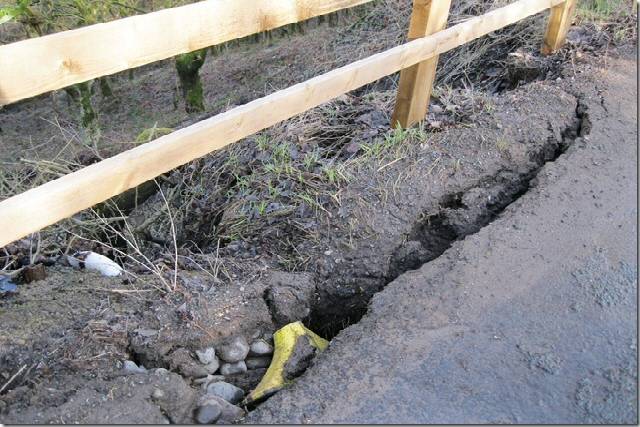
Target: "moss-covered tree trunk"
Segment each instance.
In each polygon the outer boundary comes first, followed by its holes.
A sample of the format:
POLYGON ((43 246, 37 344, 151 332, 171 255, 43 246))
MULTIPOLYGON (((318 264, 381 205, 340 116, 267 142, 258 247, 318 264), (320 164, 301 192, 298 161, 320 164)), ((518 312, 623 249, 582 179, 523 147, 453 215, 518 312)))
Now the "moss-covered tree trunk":
POLYGON ((100 88, 102 96, 106 98, 110 98, 114 96, 113 91, 109 82, 108 77, 107 76, 99 78, 99 80, 100 88))
POLYGON ((181 89, 185 102, 186 113, 201 112, 205 109, 204 105, 203 88, 199 73, 200 68, 203 66, 206 58, 206 49, 176 56, 176 67, 180 82, 181 89))
POLYGON ((92 96, 94 92, 94 80, 81 83, 69 87, 63 88, 73 103, 79 107, 80 117, 80 121, 83 129, 85 130, 87 139, 85 143, 92 145, 95 150, 98 151, 98 142, 100 138, 100 128, 97 120, 98 116, 92 104, 92 96))
POLYGON ((80 107, 80 117, 83 128, 91 128, 94 124, 97 118, 97 114, 94 109, 91 100, 93 92, 92 85, 93 87, 93 81, 88 81, 64 88, 70 99, 80 107))

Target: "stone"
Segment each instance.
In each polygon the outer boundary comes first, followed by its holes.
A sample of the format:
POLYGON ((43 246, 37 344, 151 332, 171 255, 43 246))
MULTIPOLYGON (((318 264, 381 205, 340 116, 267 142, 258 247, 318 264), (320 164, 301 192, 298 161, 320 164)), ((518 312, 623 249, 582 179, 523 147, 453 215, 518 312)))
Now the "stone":
POLYGON ((219 419, 222 414, 222 409, 217 402, 211 402, 207 401, 206 403, 200 406, 196 409, 195 420, 198 424, 213 424, 219 419))
POLYGON ((152 393, 152 398, 155 400, 159 400, 165 397, 165 393, 160 389, 154 389, 152 393))
POLYGON ((240 402, 244 396, 244 391, 241 389, 233 385, 226 382, 221 381, 209 384, 206 391, 207 395, 217 396, 233 404, 240 402))
POLYGON ((209 374, 213 374, 219 369, 220 365, 218 358, 215 358, 212 362, 206 365, 205 364, 205 368, 209 374))
POLYGON ((244 360, 247 356, 249 352, 250 348, 247 342, 243 336, 239 336, 234 338, 225 344, 220 347, 218 352, 220 358, 224 361, 229 363, 233 363, 238 362, 244 360))
POLYGON ((184 348, 180 348, 172 352, 168 357, 169 365, 170 369, 177 371, 186 377, 197 378, 205 377, 210 374, 207 368, 193 359, 189 351, 184 348))
POLYGON ((244 410, 230 403, 219 397, 210 395, 205 395, 201 400, 201 406, 208 405, 216 405, 220 408, 222 413, 216 423, 232 423, 242 418, 245 414, 244 410))
POLYGON ((251 343, 250 347, 249 356, 264 356, 273 354, 273 347, 266 341, 261 339, 255 341, 251 343))
POLYGON ((201 363, 205 365, 207 365, 215 361, 217 361, 216 353, 215 352, 215 348, 211 347, 210 347, 203 350, 197 350, 195 351, 196 355, 201 363))
POLYGON ((226 379, 223 375, 207 375, 206 377, 198 378, 193 381, 195 385, 202 385, 206 388, 207 385, 214 382, 223 381, 226 379))
POLYGON ((247 371, 247 367, 244 361, 240 361, 233 363, 223 363, 220 368, 220 373, 225 376, 230 375, 234 375, 243 373, 247 371))
POLYGON ((283 373, 285 380, 291 380, 301 375, 310 365, 316 353, 316 349, 310 344, 308 336, 299 336, 295 344, 292 354, 284 366, 283 373))
POLYGON ((123 369, 127 374, 142 374, 147 373, 147 369, 142 366, 139 367, 135 362, 129 360, 125 360, 124 362, 123 369))
POLYGON ((261 356, 263 357, 258 357, 248 358, 244 361, 246 365, 249 370, 264 368, 268 368, 271 363, 272 358, 269 356, 261 356))
POLYGON ((241 375, 237 375, 228 377, 226 381, 244 390, 252 390, 257 387, 257 386, 263 378, 267 370, 265 367, 260 369, 248 370, 247 372, 241 375))
POLYGON ((307 317, 310 313, 315 290, 315 284, 312 276, 307 273, 293 273, 273 271, 268 279, 268 287, 265 292, 265 301, 270 310, 273 322, 276 328, 280 328, 290 323, 298 321, 307 317))

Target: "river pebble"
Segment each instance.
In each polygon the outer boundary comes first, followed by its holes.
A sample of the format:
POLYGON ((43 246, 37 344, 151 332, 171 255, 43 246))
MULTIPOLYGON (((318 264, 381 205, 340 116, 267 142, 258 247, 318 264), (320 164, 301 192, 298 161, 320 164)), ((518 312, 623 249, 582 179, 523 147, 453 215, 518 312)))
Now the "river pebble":
POLYGON ((239 374, 243 373, 247 371, 247 367, 244 361, 241 361, 233 363, 223 363, 220 368, 220 373, 225 376, 239 374))
POLYGON ((218 354, 221 359, 226 362, 233 363, 238 362, 244 360, 247 356, 249 352, 250 348, 247 342, 243 336, 234 337, 231 341, 219 347, 218 354))
POLYGON ((225 380, 225 377, 222 375, 208 375, 205 377, 194 379, 194 384, 198 385, 202 385, 206 390, 206 386, 211 383, 225 380))
POLYGON ((264 368, 268 368, 271 363, 272 358, 269 356, 266 356, 262 357, 251 357, 246 359, 245 362, 247 369, 251 370, 255 369, 264 368))
POLYGON ((273 347, 269 343, 264 340, 260 339, 255 341, 251 343, 250 347, 249 356, 262 356, 269 355, 273 354, 273 347))
POLYGON ((205 368, 209 374, 213 374, 219 369, 220 365, 220 363, 218 359, 216 357, 212 362, 206 365, 205 364, 205 368))
POLYGON ((195 352, 200 362, 205 365, 211 364, 212 362, 217 361, 216 353, 215 352, 215 348, 211 347, 210 347, 203 350, 196 350, 195 352))
POLYGON ((212 383, 207 386, 207 395, 217 396, 233 404, 240 402, 244 396, 244 391, 241 389, 233 385, 226 382, 221 381, 212 383))
POLYGON ((218 423, 226 423, 224 424, 232 423, 242 418, 245 414, 244 410, 230 403, 219 397, 210 395, 205 395, 201 401, 201 407, 206 405, 217 406, 221 409, 221 414, 218 420, 218 423))
POLYGON ((196 411, 195 417, 195 421, 199 424, 212 424, 218 420, 222 414, 222 409, 220 405, 216 402, 206 402, 206 403, 198 407, 196 411))

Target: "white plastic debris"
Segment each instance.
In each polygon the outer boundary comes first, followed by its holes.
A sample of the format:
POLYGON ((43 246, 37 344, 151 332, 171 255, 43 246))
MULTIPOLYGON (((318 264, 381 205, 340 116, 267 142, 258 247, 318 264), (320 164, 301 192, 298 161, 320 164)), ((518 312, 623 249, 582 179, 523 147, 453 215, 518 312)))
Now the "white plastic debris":
POLYGON ((100 272, 103 276, 112 277, 118 276, 122 274, 124 270, 116 263, 107 257, 90 251, 83 251, 75 253, 73 256, 66 256, 70 265, 76 268, 84 269, 84 268, 100 272))

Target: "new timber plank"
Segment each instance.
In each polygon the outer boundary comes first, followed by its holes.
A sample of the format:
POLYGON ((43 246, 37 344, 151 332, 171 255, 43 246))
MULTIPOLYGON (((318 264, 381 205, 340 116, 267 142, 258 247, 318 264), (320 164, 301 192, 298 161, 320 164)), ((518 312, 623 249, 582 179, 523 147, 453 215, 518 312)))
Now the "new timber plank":
POLYGON ((118 72, 253 34, 369 2, 372 0, 208 0, 193 4, 90 26, 0 46, 0 106, 102 76, 118 72))

